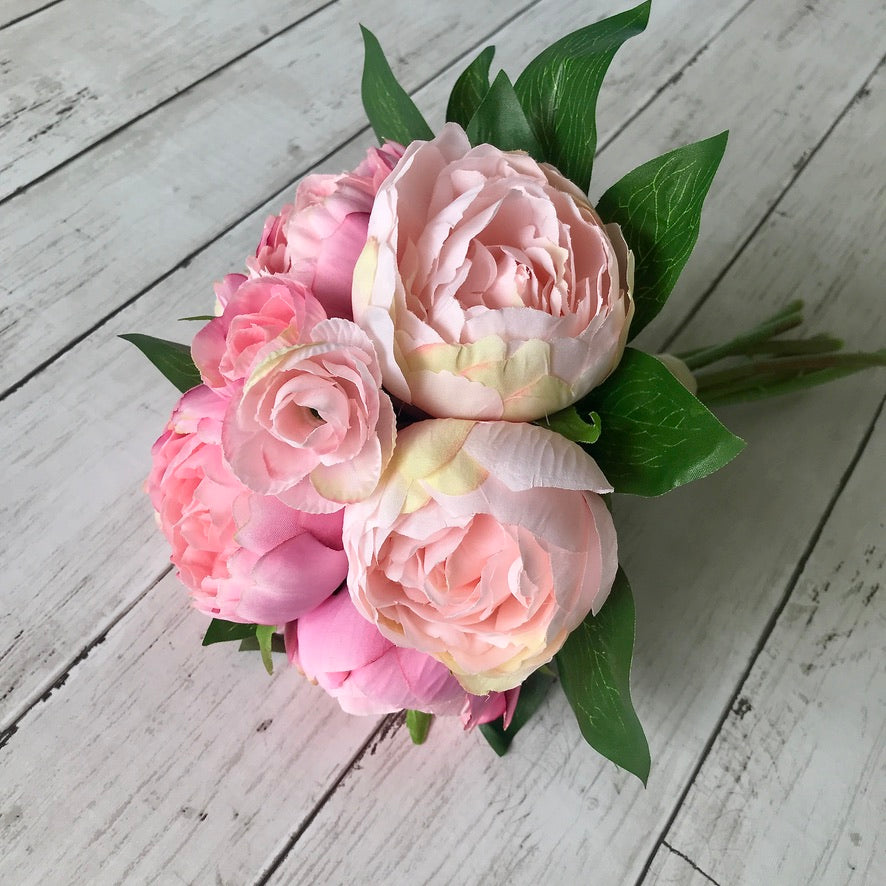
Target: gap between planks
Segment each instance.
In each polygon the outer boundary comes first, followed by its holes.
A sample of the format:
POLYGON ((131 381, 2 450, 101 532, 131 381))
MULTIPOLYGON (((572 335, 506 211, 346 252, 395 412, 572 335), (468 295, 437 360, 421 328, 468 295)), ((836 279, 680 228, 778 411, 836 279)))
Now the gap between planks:
MULTIPOLYGON (((250 47, 194 80, 186 86, 172 93, 165 98, 119 125, 55 165, 46 170, 0 199, 0 207, 36 185, 62 170, 70 164, 145 118, 150 116, 182 95, 190 91, 270 43, 332 6, 340 0, 328 0, 321 5, 287 25, 270 34, 250 47)), ((44 9, 57 4, 52 3, 44 9)))
POLYGON ((849 464, 843 473, 809 540, 792 572, 783 595, 770 617, 737 683, 737 687, 727 702, 703 750, 669 816, 640 873, 635 886, 642 886, 660 846, 665 846, 682 857, 701 873, 713 882, 711 878, 697 867, 693 861, 667 844, 666 838, 713 747, 729 715, 735 708, 744 687, 792 595, 836 505, 849 482, 870 441, 886 401, 883 397, 861 439, 849 464))
POLYGON ((24 12, 5 22, 0 25, 0 31, 24 21, 61 3, 64 0, 50 0, 50 2, 36 8, 24 12))

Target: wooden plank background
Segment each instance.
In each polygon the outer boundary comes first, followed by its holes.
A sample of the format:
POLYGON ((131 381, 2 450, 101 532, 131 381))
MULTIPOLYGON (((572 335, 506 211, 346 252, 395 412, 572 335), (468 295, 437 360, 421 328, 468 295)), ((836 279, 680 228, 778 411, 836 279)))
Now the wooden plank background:
MULTIPOLYGON (((413 883, 876 884, 886 882, 883 629, 884 373, 868 373, 814 392, 721 411, 724 419, 750 446, 722 473, 659 500, 616 500, 621 555, 634 586, 639 617, 633 694, 652 747, 653 769, 647 790, 583 745, 562 697, 553 695, 503 760, 453 722, 437 721, 426 746, 411 746, 400 718, 347 718, 330 698, 283 666, 269 679, 254 657, 198 646, 206 620, 189 609, 140 486, 175 393, 116 333, 135 331, 181 339, 194 332, 175 318, 208 311, 212 281, 243 266, 267 214, 285 201, 304 172, 352 167, 371 141, 359 101, 360 20, 378 34, 398 76, 436 126, 453 80, 482 46, 497 44, 496 63, 513 73, 552 39, 623 6, 559 0, 420 2, 165 2, 161 0, 9 0, 0 11, 0 430, 0 552, 0 883, 413 883)), ((883 1, 655 0, 650 27, 618 55, 599 101, 600 147, 591 197, 636 164, 677 145, 730 128, 728 151, 706 207, 699 245, 665 312, 640 338, 649 350, 692 347, 725 337, 799 296, 806 300, 810 332, 833 331, 858 349, 884 343, 884 140, 883 1)))

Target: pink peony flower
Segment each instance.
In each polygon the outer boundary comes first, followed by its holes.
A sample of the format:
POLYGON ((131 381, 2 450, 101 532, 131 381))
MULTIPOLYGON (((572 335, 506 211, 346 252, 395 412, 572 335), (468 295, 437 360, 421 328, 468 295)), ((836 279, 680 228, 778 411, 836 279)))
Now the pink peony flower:
POLYGON ((358 257, 365 244, 369 215, 377 191, 403 153, 403 146, 390 142, 379 149, 371 148, 355 171, 338 175, 313 174, 303 179, 296 191, 295 204, 284 206, 279 216, 267 218, 255 257, 247 259, 247 267, 253 276, 265 274, 296 274, 308 284, 331 317, 352 318, 351 293, 353 271, 358 257))
POLYGON ((253 491, 275 495, 290 506, 313 513, 327 513, 370 495, 392 455, 396 434, 395 416, 389 397, 381 389, 381 376, 373 346, 363 331, 350 321, 334 318, 316 324, 299 344, 273 341, 257 359, 240 398, 233 400, 225 419, 222 437, 224 452, 235 474, 253 491))
POLYGON ((609 593, 617 568, 616 534, 609 512, 598 494, 612 490, 593 460, 576 445, 560 435, 534 425, 449 419, 420 422, 400 432, 394 457, 376 492, 368 499, 345 510, 343 537, 349 564, 348 587, 356 608, 396 645, 426 653, 445 664, 467 691, 478 695, 515 688, 533 671, 550 660, 589 611, 597 612, 609 593))
POLYGON ((228 275, 221 286, 225 294, 225 306, 221 315, 207 323, 196 335, 191 346, 192 356, 205 384, 214 389, 236 393, 249 375, 256 356, 273 340, 279 340, 279 347, 300 341, 316 324, 327 318, 322 306, 302 283, 285 277, 269 276, 248 280, 240 275, 228 275))
POLYGON ((449 122, 432 142, 413 142, 377 194, 368 228, 368 239, 354 274, 353 315, 377 346, 386 387, 392 394, 434 416, 482 419, 533 420, 570 405, 606 378, 621 358, 633 309, 631 293, 634 262, 617 225, 604 225, 581 192, 552 167, 540 165, 523 152, 505 152, 486 144, 473 148, 459 125, 449 122))
POLYGON ((460 714, 466 729, 505 716, 506 724, 510 722, 519 690, 482 696, 468 695, 442 664, 425 654, 396 646, 381 635, 375 627, 357 612, 347 594, 341 593, 330 597, 314 610, 286 626, 285 637, 288 657, 309 678, 337 700, 345 712, 359 715, 378 714, 407 709, 419 710, 440 715, 460 714))
POLYGON ((152 448, 153 466, 146 485, 161 528, 172 547, 171 561, 177 566, 179 577, 190 591, 193 605, 201 611, 228 621, 276 625, 296 619, 317 606, 340 586, 346 577, 347 565, 341 542, 341 514, 315 515, 298 512, 272 497, 254 494, 235 478, 221 455, 221 428, 227 400, 203 385, 186 392, 176 407, 166 430, 152 448))

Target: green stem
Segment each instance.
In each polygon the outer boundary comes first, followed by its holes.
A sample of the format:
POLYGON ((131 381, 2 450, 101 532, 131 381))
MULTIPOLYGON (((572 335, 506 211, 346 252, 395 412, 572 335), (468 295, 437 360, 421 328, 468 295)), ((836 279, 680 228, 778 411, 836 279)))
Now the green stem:
POLYGON ((839 339, 828 335, 820 334, 806 339, 786 340, 772 340, 749 345, 741 352, 741 356, 767 355, 782 357, 818 354, 841 350, 844 343, 839 339))
POLYGON ((878 352, 845 354, 826 354, 822 356, 755 362, 727 370, 703 374, 698 378, 699 386, 698 396, 707 405, 723 405, 728 403, 743 402, 776 396, 825 383, 851 374, 865 368, 886 365, 886 349, 878 352))
POLYGON ((802 323, 801 311, 804 303, 797 299, 756 327, 729 341, 719 345, 704 347, 676 355, 691 369, 698 369, 724 358, 740 352, 742 348, 767 340, 802 323))
POLYGON ((851 353, 808 355, 764 361, 753 361, 728 369, 700 374, 696 376, 700 392, 739 380, 772 378, 776 380, 789 376, 799 375, 821 369, 844 368, 855 370, 886 364, 886 350, 872 353, 859 352, 851 353))

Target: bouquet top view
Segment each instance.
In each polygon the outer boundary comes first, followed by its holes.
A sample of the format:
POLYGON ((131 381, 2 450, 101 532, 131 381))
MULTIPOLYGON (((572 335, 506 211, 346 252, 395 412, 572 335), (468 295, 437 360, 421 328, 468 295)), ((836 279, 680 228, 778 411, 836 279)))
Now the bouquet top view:
POLYGON ((329 884, 736 886, 886 883, 883 826, 884 647, 886 326, 883 175, 886 3, 809 0, 446 0, 177 0, 12 0, 0 6, 0 447, 3 453, 0 621, 0 884, 266 886, 329 884))

